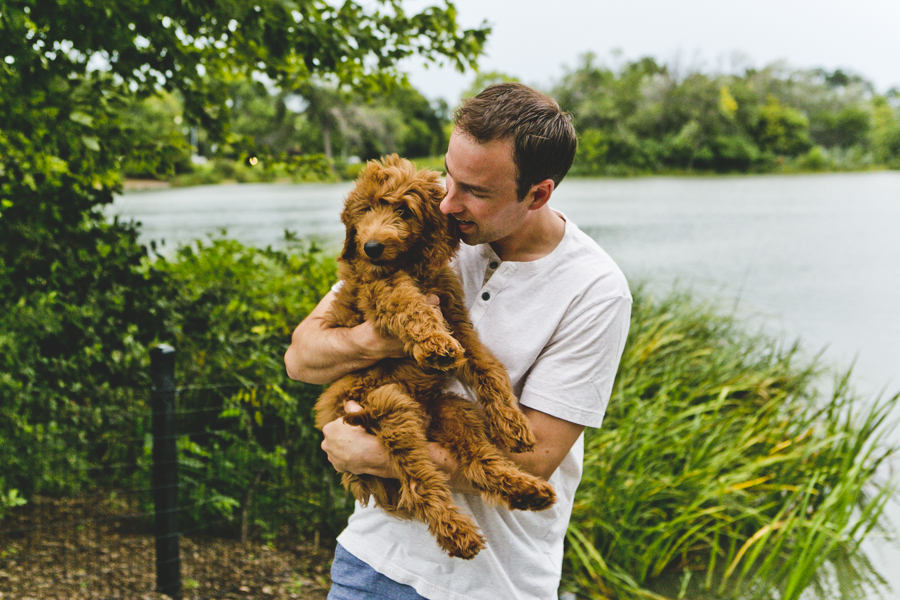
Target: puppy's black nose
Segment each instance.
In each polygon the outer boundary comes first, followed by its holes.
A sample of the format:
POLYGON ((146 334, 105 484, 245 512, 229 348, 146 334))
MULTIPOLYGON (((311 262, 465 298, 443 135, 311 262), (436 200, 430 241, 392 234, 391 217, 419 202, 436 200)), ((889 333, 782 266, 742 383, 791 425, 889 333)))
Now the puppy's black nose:
POLYGON ((384 251, 384 245, 378 242, 374 241, 369 241, 364 244, 364 251, 370 258, 374 259, 378 259, 384 251))

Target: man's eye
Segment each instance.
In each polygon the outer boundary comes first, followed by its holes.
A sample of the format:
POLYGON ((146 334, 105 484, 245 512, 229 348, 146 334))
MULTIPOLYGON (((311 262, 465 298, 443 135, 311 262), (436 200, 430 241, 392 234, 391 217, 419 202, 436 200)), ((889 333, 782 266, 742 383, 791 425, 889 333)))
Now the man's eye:
POLYGON ((461 192, 469 196, 471 196, 477 198, 481 198, 482 196, 474 190, 472 188, 460 186, 461 192))

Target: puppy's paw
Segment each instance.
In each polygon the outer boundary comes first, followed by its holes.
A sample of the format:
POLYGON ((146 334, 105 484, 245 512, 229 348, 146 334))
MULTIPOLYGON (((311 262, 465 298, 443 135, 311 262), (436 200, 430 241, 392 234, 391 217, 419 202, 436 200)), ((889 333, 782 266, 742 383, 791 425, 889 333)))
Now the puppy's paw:
POLYGON ((471 520, 460 515, 456 515, 445 520, 441 531, 437 537, 438 545, 451 556, 468 560, 474 558, 484 546, 485 540, 471 520))
POLYGON ((556 497, 553 487, 547 482, 537 478, 533 478, 533 481, 525 482, 510 494, 508 498, 508 504, 511 509, 521 510, 540 511, 547 509, 555 503, 556 497))
POLYGON ((413 357, 420 366, 446 371, 454 369, 462 365, 465 360, 465 352, 461 345, 452 336, 439 337, 435 336, 416 345, 413 350, 413 357))

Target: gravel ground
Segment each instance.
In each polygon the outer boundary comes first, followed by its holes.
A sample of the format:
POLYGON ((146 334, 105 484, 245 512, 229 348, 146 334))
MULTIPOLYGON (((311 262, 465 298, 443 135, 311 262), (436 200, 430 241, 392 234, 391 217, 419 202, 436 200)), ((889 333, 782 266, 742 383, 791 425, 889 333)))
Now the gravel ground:
MULTIPOLYGON (((172 600, 167 596, 155 592, 155 539, 138 517, 123 514, 122 507, 105 502, 93 505, 86 501, 52 501, 40 500, 0 521, 0 600, 172 600)), ((332 550, 308 544, 283 544, 272 546, 208 537, 181 537, 180 545, 183 600, 217 599, 304 600, 324 600, 330 583, 328 575, 332 550)))

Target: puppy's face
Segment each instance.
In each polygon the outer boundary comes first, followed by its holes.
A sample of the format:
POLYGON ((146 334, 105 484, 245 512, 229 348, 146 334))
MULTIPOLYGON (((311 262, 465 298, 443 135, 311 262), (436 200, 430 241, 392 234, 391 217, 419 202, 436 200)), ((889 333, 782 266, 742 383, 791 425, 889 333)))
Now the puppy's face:
POLYGON ((380 162, 372 161, 361 175, 347 199, 341 217, 347 232, 342 259, 347 260, 356 259, 379 265, 389 265, 401 259, 405 261, 426 259, 433 253, 430 247, 439 244, 450 245, 454 250, 458 242, 453 226, 447 216, 440 212, 439 205, 445 194, 438 172, 424 171, 417 172, 410 162, 392 155, 380 162))

